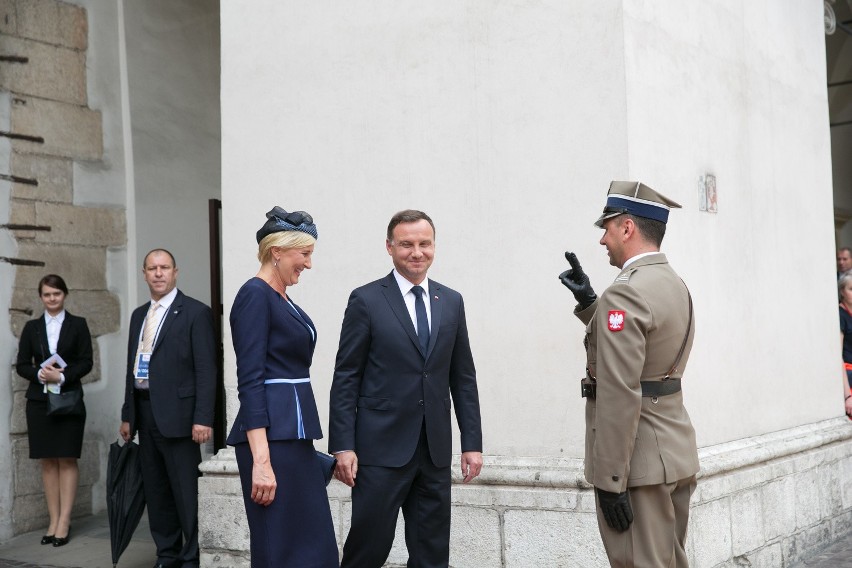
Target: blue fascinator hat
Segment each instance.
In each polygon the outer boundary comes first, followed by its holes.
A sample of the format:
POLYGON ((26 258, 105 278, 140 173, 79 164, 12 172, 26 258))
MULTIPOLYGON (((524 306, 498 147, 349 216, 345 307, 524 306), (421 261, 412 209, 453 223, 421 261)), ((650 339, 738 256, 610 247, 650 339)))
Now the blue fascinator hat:
POLYGON ((270 211, 266 213, 267 220, 261 228, 256 232, 256 239, 259 244, 264 237, 277 232, 288 231, 297 231, 305 233, 318 240, 318 234, 317 229, 310 214, 304 211, 299 211, 289 212, 275 205, 270 211))

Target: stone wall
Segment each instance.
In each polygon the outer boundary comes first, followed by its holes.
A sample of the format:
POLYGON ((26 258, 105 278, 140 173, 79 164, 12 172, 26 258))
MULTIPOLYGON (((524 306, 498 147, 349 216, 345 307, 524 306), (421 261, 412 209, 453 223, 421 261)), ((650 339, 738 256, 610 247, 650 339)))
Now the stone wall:
MULTIPOLYGON (((120 307, 118 298, 106 288, 106 251, 111 247, 124 246, 127 238, 124 209, 82 206, 74 202, 73 162, 100 162, 103 157, 102 113, 87 106, 86 54, 88 33, 87 14, 84 8, 53 0, 0 0, 0 115, 8 118, 0 127, 0 136, 10 140, 11 148, 8 164, 0 164, 0 174, 12 182, 9 221, 18 249, 17 262, 35 261, 17 265, 10 316, 13 332, 17 337, 26 321, 41 314, 42 308, 37 292, 37 282, 44 274, 55 273, 66 279, 70 292, 66 305, 68 311, 87 318, 93 338, 119 330, 120 307)), ((14 466, 12 521, 16 534, 46 525, 47 514, 43 501, 39 463, 28 459, 24 393, 27 383, 10 370, 14 402, 11 419, 12 455, 14 466)), ((99 442, 87 436, 80 462, 80 485, 74 515, 92 512, 91 488, 106 467, 100 461, 99 442)), ((98 346, 95 342, 95 366, 83 383, 101 380, 98 346)))
MULTIPOLYGON (((755 568, 784 568, 811 555, 833 541, 852 533, 852 426, 845 417, 700 449, 701 468, 697 490, 692 499, 688 548, 692 568, 748 566, 755 568)), ((454 464, 453 509, 450 565, 459 568, 483 567, 527 568, 531 566, 587 568, 608 566, 598 532, 591 487, 583 480, 581 460, 557 458, 486 458, 482 477, 474 483, 462 486, 454 464)), ((200 540, 203 566, 214 568, 249 567, 248 536, 236 464, 230 448, 200 466, 205 475, 200 482, 200 540)), ((329 498, 340 547, 346 538, 351 509, 348 488, 334 480, 329 488, 329 498)), ((400 518, 396 539, 387 566, 404 566, 407 557, 400 518)))

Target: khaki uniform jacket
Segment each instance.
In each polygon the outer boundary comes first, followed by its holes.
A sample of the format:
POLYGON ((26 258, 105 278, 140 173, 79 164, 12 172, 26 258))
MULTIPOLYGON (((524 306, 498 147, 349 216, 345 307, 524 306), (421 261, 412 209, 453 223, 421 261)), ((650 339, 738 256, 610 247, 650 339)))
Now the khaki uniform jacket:
MULTIPOLYGON (((683 401, 683 391, 656 399, 641 396, 640 381, 657 381, 665 377, 675 362, 689 324, 689 302, 687 287, 669 265, 664 254, 658 253, 640 258, 626 267, 593 305, 574 314, 586 325, 586 342, 588 372, 597 379, 597 399, 586 399, 585 476, 588 482, 605 491, 622 492, 628 487, 669 483, 695 475, 699 469, 695 433, 683 401)), ((673 378, 682 377, 691 350, 694 333, 694 318, 686 346, 673 378)), ((688 389, 688 378, 682 382, 688 389)))

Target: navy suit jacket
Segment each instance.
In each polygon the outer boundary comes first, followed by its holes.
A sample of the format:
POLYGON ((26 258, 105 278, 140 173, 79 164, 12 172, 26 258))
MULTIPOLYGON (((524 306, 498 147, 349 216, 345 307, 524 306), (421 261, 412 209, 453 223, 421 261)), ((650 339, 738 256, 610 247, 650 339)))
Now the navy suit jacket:
MULTIPOLYGON (((164 437, 171 438, 192 436, 192 424, 212 426, 213 422, 217 373, 215 359, 215 344, 211 308, 179 291, 163 320, 153 348, 149 366, 149 391, 152 411, 157 428, 164 437)), ((136 433, 134 394, 134 365, 142 326, 150 306, 148 302, 135 309, 131 317, 128 345, 125 400, 121 414, 122 421, 130 422, 131 435, 136 433)))
POLYGON ((430 340, 426 353, 422 352, 414 326, 393 273, 385 277, 354 290, 350 296, 343 321, 330 399, 329 452, 355 450, 360 464, 393 467, 404 466, 414 454, 424 422, 432 462, 438 467, 447 467, 451 464, 452 446, 451 409, 453 405, 461 434, 461 451, 482 451, 481 425, 476 374, 469 342, 462 296, 456 291, 430 280, 431 325, 430 340))
MULTIPOLYGON (((81 379, 90 372, 93 366, 93 353, 91 335, 85 319, 71 314, 66 311, 57 342, 57 352, 67 364, 63 372, 65 382, 62 387, 63 392, 82 388, 81 379)), ((44 316, 27 322, 21 334, 16 366, 17 374, 30 381, 25 398, 32 400, 47 400, 47 396, 44 392, 44 385, 38 381, 37 375, 41 364, 50 355, 44 316)))

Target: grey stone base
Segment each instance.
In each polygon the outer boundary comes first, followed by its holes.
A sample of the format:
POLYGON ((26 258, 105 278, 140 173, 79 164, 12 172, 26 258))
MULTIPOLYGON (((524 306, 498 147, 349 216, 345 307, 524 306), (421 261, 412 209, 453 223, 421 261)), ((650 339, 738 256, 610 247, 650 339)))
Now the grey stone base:
MULTIPOLYGON (((852 533, 852 426, 845 417, 701 449, 702 470, 692 504, 688 548, 692 568, 751 566, 755 568, 784 568, 815 553, 836 539, 852 533)), ((450 565, 456 567, 489 567, 526 568, 534 566, 591 568, 608 566, 597 529, 592 488, 582 478, 582 460, 558 458, 511 458, 487 456, 482 476, 475 484, 464 485, 454 478, 450 565)), ((248 534, 234 453, 227 448, 200 466, 205 476, 200 480, 200 539, 203 565, 216 568, 249 567, 248 534)), ((348 531, 351 507, 348 488, 334 480, 329 487, 329 498, 340 547, 348 531)), ((401 518, 388 566, 404 566, 407 558, 401 518)))

